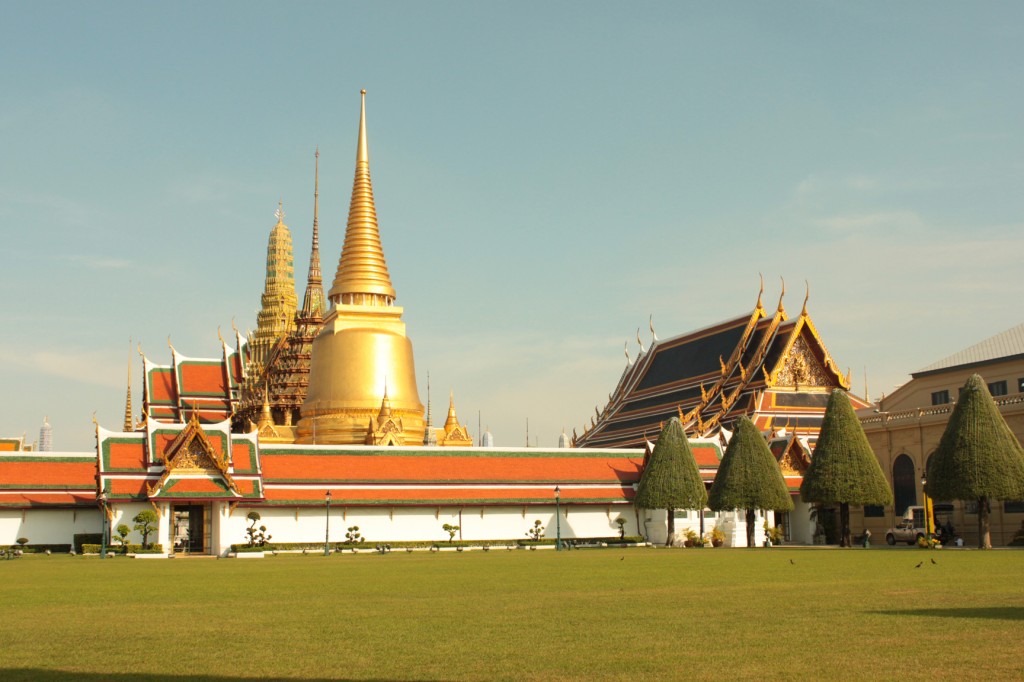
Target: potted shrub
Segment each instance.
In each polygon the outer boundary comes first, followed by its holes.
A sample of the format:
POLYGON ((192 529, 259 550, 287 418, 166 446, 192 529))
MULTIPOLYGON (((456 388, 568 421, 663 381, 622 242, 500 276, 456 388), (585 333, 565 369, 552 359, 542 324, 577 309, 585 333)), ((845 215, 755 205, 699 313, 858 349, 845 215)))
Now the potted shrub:
POLYGON ((710 535, 712 547, 723 547, 725 540, 725 533, 720 527, 716 526, 711 531, 710 535))
POLYGON ((691 528, 685 531, 685 541, 684 543, 685 547, 694 547, 701 546, 699 536, 696 531, 691 528))

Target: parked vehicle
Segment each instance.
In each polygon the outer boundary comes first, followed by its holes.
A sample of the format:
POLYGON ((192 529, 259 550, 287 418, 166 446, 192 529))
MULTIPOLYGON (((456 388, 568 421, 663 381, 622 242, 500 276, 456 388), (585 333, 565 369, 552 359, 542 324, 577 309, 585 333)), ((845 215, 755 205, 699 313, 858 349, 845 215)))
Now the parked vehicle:
POLYGON ((917 543, 919 538, 924 538, 926 534, 924 519, 924 509, 920 506, 912 506, 907 509, 902 520, 886 532, 886 542, 891 546, 899 542, 906 542, 909 546, 917 543))

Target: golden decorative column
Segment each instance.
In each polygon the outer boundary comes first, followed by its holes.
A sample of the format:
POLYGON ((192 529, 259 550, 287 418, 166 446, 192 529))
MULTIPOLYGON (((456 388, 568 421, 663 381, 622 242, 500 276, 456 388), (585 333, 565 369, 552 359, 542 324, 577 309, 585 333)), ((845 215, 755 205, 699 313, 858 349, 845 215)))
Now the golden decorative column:
POLYGON ((298 430, 298 442, 324 444, 360 444, 366 442, 368 426, 377 417, 387 394, 393 422, 402 425, 401 441, 420 444, 424 436, 423 406, 418 397, 412 347, 401 318, 402 308, 394 305, 396 294, 391 282, 381 244, 370 176, 366 129, 364 89, 362 98, 355 173, 345 239, 332 287, 328 294, 332 307, 313 345, 309 385, 298 430))

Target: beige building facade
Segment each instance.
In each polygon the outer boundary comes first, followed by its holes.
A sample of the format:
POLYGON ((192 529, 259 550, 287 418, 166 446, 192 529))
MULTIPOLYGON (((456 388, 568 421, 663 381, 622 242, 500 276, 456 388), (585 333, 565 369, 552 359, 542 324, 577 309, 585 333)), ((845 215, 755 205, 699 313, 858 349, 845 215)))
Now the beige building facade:
MULTIPOLYGON (((890 507, 865 507, 859 520, 862 528, 870 530, 876 541, 884 541, 886 530, 902 517, 907 507, 924 504, 922 489, 929 459, 937 448, 962 386, 973 373, 984 378, 1007 424, 1020 441, 1024 442, 1024 323, 942 359, 912 374, 910 381, 879 401, 875 407, 859 410, 858 414, 869 441, 894 492, 894 505, 890 507)), ((977 507, 973 502, 935 500, 936 518, 940 524, 951 523, 966 546, 977 546, 977 507)), ((992 546, 1007 546, 1024 525, 1024 501, 993 501, 991 505, 992 546)), ((858 519, 850 518, 856 528, 858 519)))

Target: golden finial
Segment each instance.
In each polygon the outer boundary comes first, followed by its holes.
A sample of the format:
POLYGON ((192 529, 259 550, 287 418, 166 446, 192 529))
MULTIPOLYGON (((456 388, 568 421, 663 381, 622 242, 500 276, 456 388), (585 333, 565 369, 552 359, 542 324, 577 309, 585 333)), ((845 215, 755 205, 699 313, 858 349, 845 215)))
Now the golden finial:
POLYGON ((655 331, 653 324, 653 314, 651 314, 649 318, 649 326, 652 336, 652 343, 659 341, 655 331))
POLYGON ((642 354, 647 351, 646 350, 643 345, 640 335, 640 329, 639 327, 637 328, 636 337, 637 341, 640 348, 640 353, 642 354))
POLYGON ((145 356, 141 348, 141 343, 140 341, 137 345, 137 351, 141 358, 142 357, 145 361, 145 356))
POLYGON ((279 205, 277 209, 274 214, 277 219, 277 224, 279 225, 283 224, 283 220, 285 216, 283 209, 283 200, 279 198, 279 205))
POLYGON ((624 341, 624 353, 627 361, 627 365, 631 364, 631 362, 628 350, 628 341, 624 341))
POLYGON ((367 140, 364 91, 362 98, 355 173, 344 243, 333 283, 328 295, 333 303, 389 306, 393 304, 396 295, 390 279, 381 243, 370 175, 367 140))
POLYGON ((756 304, 755 309, 762 309, 762 298, 764 291, 764 283, 763 274, 759 272, 760 286, 756 304))
POLYGON ((806 289, 805 298, 803 302, 802 310, 801 312, 801 316, 807 316, 807 305, 809 298, 809 281, 805 280, 806 289))
POLYGON ((176 352, 171 342, 171 338, 168 334, 167 341, 168 346, 172 352, 172 354, 176 354, 176 352))
POLYGON ((218 340, 223 344, 221 345, 226 345, 226 343, 222 335, 221 328, 219 324, 217 328, 217 332, 218 340))
POLYGON ((784 312, 783 300, 785 295, 785 285, 784 278, 780 277, 781 282, 782 284, 782 288, 777 309, 779 313, 784 312))

